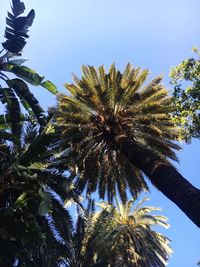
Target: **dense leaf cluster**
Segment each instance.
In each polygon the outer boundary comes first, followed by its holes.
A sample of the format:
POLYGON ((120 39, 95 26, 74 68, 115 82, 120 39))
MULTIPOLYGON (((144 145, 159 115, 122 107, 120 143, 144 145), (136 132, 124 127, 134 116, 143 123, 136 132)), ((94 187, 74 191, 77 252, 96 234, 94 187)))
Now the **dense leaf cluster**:
MULTIPOLYGON (((144 174, 149 174, 152 182, 160 188, 164 185, 166 195, 182 196, 182 189, 186 191, 188 198, 197 200, 194 207, 198 206, 199 192, 182 177, 167 159, 178 160, 174 151, 180 148, 175 141, 180 137, 180 128, 175 126, 175 122, 184 127, 183 137, 198 137, 199 125, 199 59, 188 59, 171 72, 175 88, 174 98, 176 105, 172 105, 173 100, 161 83, 162 77, 158 76, 149 83, 145 83, 149 72, 128 64, 122 74, 113 64, 107 73, 102 65, 97 69, 91 66, 83 66, 83 75, 81 79, 74 76, 74 84, 65 84, 71 95, 58 94, 58 106, 49 110, 54 114, 46 114, 30 90, 29 85, 41 86, 54 94, 58 93, 56 86, 23 64, 25 60, 21 58, 21 53, 27 41, 29 28, 33 22, 35 15, 34 9, 30 11, 27 16, 22 16, 25 10, 24 3, 19 0, 12 0, 12 13, 8 12, 6 23, 5 40, 0 56, 0 100, 5 110, 0 115, 0 266, 36 267, 40 266, 51 267, 165 267, 172 251, 167 238, 155 230, 154 226, 168 227, 165 217, 152 214, 157 208, 143 206, 143 201, 136 206, 132 206, 140 192, 148 189, 144 174), (90 195, 98 190, 100 199, 105 199, 109 202, 94 203, 90 195), (185 80, 192 82, 192 86, 183 92, 179 81, 185 80), (127 201, 127 189, 135 199, 127 201), (83 192, 86 192, 87 205, 85 205, 83 192), (173 184, 180 190, 173 193, 173 184), (173 122, 171 114, 175 109, 175 118, 173 122), (140 162, 134 159, 136 150, 140 162), (128 143, 131 148, 124 152, 128 143), (10 79, 9 73, 17 77, 10 79), (118 195, 123 203, 117 201, 118 195)), ((198 213, 195 217, 195 222, 199 222, 198 213)), ((189 202, 186 202, 186 210, 189 202)), ((183 202, 180 197, 179 202, 183 202)))
POLYGON ((69 167, 71 171, 77 171, 78 176, 77 185, 82 192, 85 188, 88 195, 98 190, 100 198, 107 196, 108 201, 112 202, 114 195, 119 194, 124 203, 127 199, 126 192, 128 188, 133 196, 137 196, 142 190, 146 190, 147 186, 142 172, 134 164, 130 164, 126 156, 122 153, 117 145, 117 138, 124 136, 148 148, 158 155, 162 158, 169 158, 177 160, 174 150, 180 147, 174 142, 178 137, 178 130, 172 121, 170 115, 168 114, 171 110, 171 101, 167 91, 161 83, 162 76, 157 77, 148 83, 144 84, 148 75, 148 70, 143 70, 134 67, 128 64, 122 74, 113 64, 107 74, 105 68, 101 65, 98 70, 91 66, 82 66, 83 74, 81 80, 74 76, 74 83, 65 85, 71 95, 59 95, 58 100, 58 106, 52 110, 61 134, 61 140, 58 144, 65 150, 65 154, 61 160, 60 165, 69 167))
POLYGON ((174 119, 176 123, 180 125, 182 129, 181 138, 189 142, 191 141, 191 138, 199 138, 200 136, 200 75, 200 54, 197 48, 194 48, 193 51, 196 56, 182 61, 178 66, 172 68, 170 74, 171 82, 174 86, 174 91, 175 117, 174 119))

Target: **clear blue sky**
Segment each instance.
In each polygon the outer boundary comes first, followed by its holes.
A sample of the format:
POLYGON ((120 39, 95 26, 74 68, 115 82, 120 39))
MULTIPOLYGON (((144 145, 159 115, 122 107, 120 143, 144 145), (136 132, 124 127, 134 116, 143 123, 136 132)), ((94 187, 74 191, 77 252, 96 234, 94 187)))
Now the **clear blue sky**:
MULTIPOLYGON (((170 67, 177 64, 185 58, 192 56, 191 51, 192 46, 200 46, 200 0, 153 0, 149 1, 121 0, 60 0, 56 1, 24 0, 27 9, 34 8, 36 12, 36 18, 30 32, 30 38, 24 52, 24 56, 29 58, 28 65, 36 70, 58 85, 60 91, 64 90, 63 83, 71 80, 71 73, 80 74, 80 67, 83 63, 97 66, 103 64, 107 67, 114 62, 121 71, 129 61, 134 65, 150 69, 151 73, 150 78, 161 73, 165 75, 164 82, 166 87, 170 88, 168 75, 170 67)), ((173 255, 169 262, 169 267, 194 267, 200 258, 200 231, 178 208, 155 189, 151 187, 151 204, 163 208, 163 214, 168 217, 171 228, 164 232, 172 241, 173 255)), ((200 176, 199 171, 200 159, 199 155, 200 147, 200 139, 189 145, 183 145, 183 150, 179 153, 180 163, 177 168, 190 182, 200 188, 200 176)), ((33 88, 44 107, 54 105, 55 99, 41 88, 33 88)), ((3 34, 5 13, 9 6, 9 0, 1 0, 0 28, 3 34)))

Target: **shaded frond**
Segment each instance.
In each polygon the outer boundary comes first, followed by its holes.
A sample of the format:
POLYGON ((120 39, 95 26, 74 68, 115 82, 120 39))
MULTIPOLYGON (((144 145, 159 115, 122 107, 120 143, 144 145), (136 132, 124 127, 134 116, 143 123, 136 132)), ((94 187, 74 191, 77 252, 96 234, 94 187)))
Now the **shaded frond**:
POLYGON ((25 7, 24 3, 19 0, 12 0, 12 10, 13 14, 9 12, 8 11, 8 15, 6 19, 7 26, 5 32, 5 37, 7 40, 3 43, 3 47, 7 50, 12 53, 19 53, 24 47, 26 43, 26 38, 30 37, 27 35, 29 28, 32 24, 35 17, 35 13, 33 9, 31 10, 27 16, 22 16, 20 15, 24 13, 25 7))

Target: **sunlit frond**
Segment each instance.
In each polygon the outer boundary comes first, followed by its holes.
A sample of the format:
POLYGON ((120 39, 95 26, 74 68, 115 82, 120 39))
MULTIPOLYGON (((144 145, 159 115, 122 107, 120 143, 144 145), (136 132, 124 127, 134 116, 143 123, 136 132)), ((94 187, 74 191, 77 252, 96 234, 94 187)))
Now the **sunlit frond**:
POLYGON ((61 160, 63 165, 71 171, 78 169, 78 175, 77 186, 81 191, 85 189, 88 196, 97 190, 101 199, 107 197, 108 201, 112 202, 114 197, 118 192, 124 203, 128 197, 126 195, 128 187, 133 196, 137 196, 140 191, 148 189, 143 176, 142 172, 128 162, 125 156, 121 153, 116 144, 116 137, 125 135, 133 141, 141 144, 152 150, 161 157, 177 160, 174 150, 180 147, 172 141, 177 138, 178 133, 177 129, 174 125, 169 114, 171 105, 168 92, 161 83, 163 76, 159 76, 147 84, 145 82, 150 71, 134 67, 129 63, 122 74, 113 64, 110 68, 107 74, 103 65, 97 69, 91 66, 82 66, 83 75, 80 79, 74 76, 74 84, 65 84, 71 95, 59 95, 58 100, 58 106, 52 110, 55 116, 56 122, 60 130, 60 140, 61 149, 67 149, 67 155, 61 160))

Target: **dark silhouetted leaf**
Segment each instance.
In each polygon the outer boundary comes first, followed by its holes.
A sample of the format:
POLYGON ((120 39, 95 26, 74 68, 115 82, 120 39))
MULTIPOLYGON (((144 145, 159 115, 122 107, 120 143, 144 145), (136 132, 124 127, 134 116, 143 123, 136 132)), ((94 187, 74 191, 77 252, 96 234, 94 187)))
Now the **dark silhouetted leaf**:
POLYGON ((6 104, 7 114, 10 115, 10 121, 13 134, 18 135, 19 135, 21 130, 20 117, 20 108, 19 103, 13 90, 9 88, 0 88, 0 99, 3 104, 6 104))
POLYGON ((31 110, 41 125, 45 125, 46 121, 44 113, 44 111, 39 104, 39 102, 38 101, 30 91, 27 84, 23 81, 19 79, 11 79, 13 80, 8 80, 7 83, 11 88, 13 88, 16 93, 23 102, 24 104, 24 106, 29 112, 31 108, 31 110))
POLYGON ((4 48, 10 52, 15 54, 21 52, 24 47, 26 43, 26 38, 30 37, 27 35, 29 28, 32 24, 35 17, 35 13, 32 9, 27 16, 19 16, 25 11, 25 7, 24 3, 19 0, 13 0, 12 3, 12 10, 13 14, 12 15, 9 11, 8 13, 8 17, 6 19, 7 26, 5 32, 5 37, 7 40, 2 44, 4 48))

